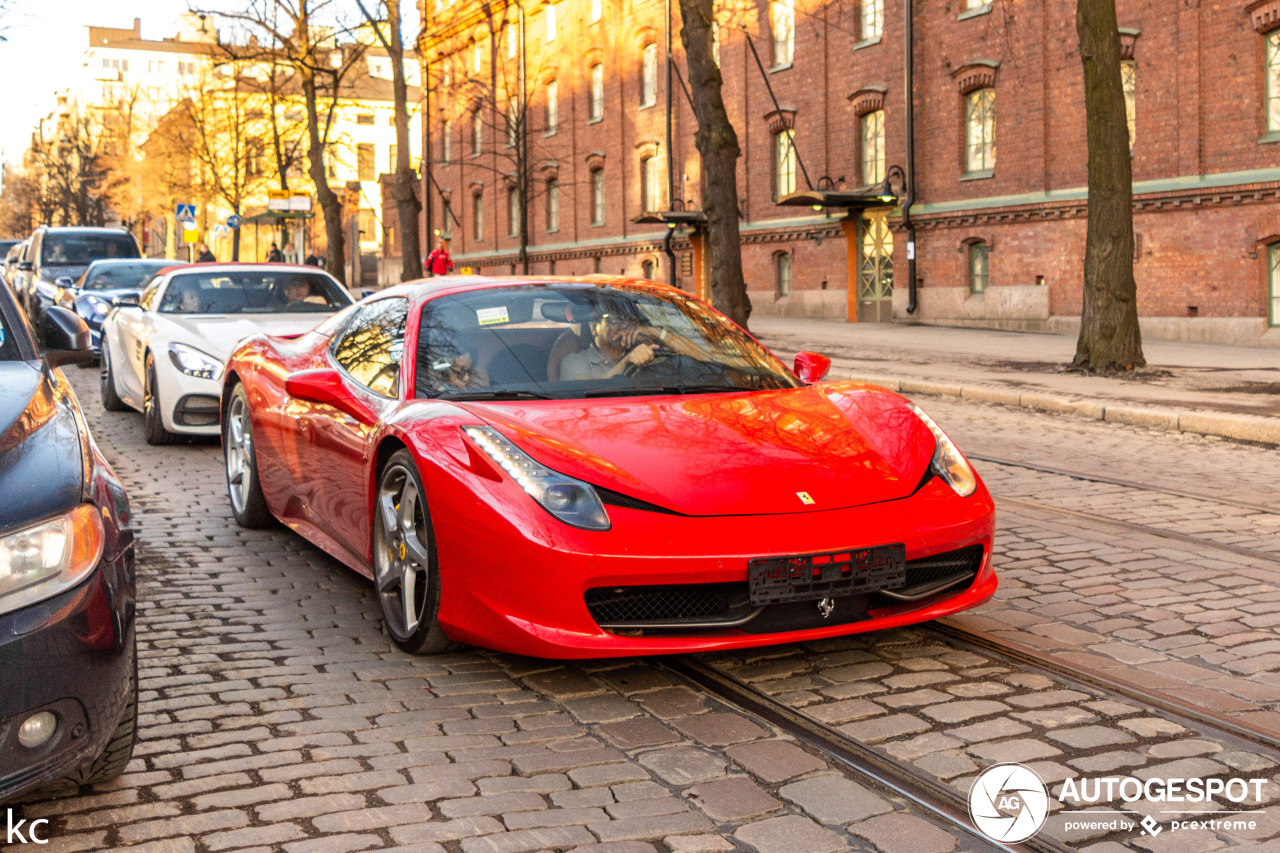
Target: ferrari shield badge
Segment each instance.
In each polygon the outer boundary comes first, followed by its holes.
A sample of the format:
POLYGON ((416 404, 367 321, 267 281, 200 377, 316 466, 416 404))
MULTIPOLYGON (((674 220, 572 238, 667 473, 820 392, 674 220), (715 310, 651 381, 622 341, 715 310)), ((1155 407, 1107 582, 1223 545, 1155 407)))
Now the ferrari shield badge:
POLYGON ((829 597, 824 597, 817 602, 817 607, 823 619, 826 619, 830 617, 835 608, 835 600, 829 597))
POLYGON ((796 493, 797 496, 804 505, 813 505, 815 501, 808 492, 801 491, 796 493))

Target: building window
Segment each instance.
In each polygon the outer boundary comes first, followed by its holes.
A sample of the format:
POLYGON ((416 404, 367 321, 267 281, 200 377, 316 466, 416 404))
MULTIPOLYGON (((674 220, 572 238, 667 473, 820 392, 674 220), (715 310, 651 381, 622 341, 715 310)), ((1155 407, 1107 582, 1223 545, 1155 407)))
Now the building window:
POLYGON ((861 40, 879 39, 882 35, 884 18, 884 0, 863 0, 861 20, 861 40))
POLYGON ((591 171, 591 197, 592 201, 591 226, 602 226, 605 222, 605 177, 602 167, 591 171))
POLYGON ((557 132, 558 126, 558 82, 552 81, 546 85, 546 111, 545 118, 546 126, 545 135, 553 135, 557 132))
POLYGON ((508 24, 504 30, 504 39, 506 47, 506 54, 508 59, 515 59, 518 53, 518 38, 519 32, 518 27, 512 24, 508 24))
POLYGON ((600 121, 603 116, 604 88, 603 79, 603 65, 598 63, 591 66, 590 75, 589 121, 600 121))
POLYGON ((1270 326, 1280 326, 1280 242, 1269 246, 1270 319, 1270 326))
POLYGON ((371 126, 375 124, 375 117, 371 114, 357 114, 356 121, 357 125, 366 126, 371 126))
MULTIPOLYGON (((442 164, 447 165, 452 161, 452 124, 449 119, 445 119, 442 123, 441 158, 442 164)), ((393 144, 392 148, 393 166, 392 170, 394 171, 395 146, 393 144)))
POLYGON ((985 293, 989 285, 989 246, 985 242, 975 241, 969 245, 968 250, 970 285, 971 292, 975 294, 985 293))
POLYGON ((442 234, 447 238, 452 236, 452 226, 454 218, 451 206, 451 201, 444 199, 442 209, 442 234))
POLYGON ((655 266, 653 260, 645 259, 642 263, 642 278, 649 280, 653 280, 655 266))
POLYGON ((797 165, 793 129, 785 129, 775 134, 775 200, 779 199, 796 191, 796 173, 797 165))
POLYGON ((1266 58, 1267 102, 1267 113, 1266 128, 1268 132, 1280 132, 1280 30, 1275 30, 1267 35, 1266 58))
POLYGON ((484 200, 482 194, 477 193, 473 197, 472 209, 473 235, 474 240, 479 241, 484 238, 484 200))
POLYGON ((774 67, 791 66, 794 56, 795 16, 794 0, 775 0, 772 4, 772 20, 774 51, 774 67))
POLYGON ((654 156, 644 158, 641 162, 642 200, 642 209, 645 213, 659 210, 658 165, 658 158, 654 156))
MULTIPOLYGON (((398 148, 397 144, 393 143, 389 145, 389 166, 388 173, 395 174, 398 170, 398 148)), ((446 145, 446 152, 448 150, 446 145)))
POLYGON ((655 43, 651 43, 644 46, 642 52, 642 72, 640 102, 640 108, 652 107, 656 104, 657 94, 657 48, 655 43))
POLYGON ((991 4, 993 0, 964 0, 963 7, 964 11, 976 11, 988 8, 991 4))
POLYGON ((453 66, 452 57, 447 57, 442 62, 441 85, 446 89, 452 87, 453 83, 453 66))
POLYGON ((861 122, 862 185, 878 184, 884 180, 886 164, 885 157, 885 134, 883 110, 876 110, 863 115, 861 122))
POLYGON ((546 197, 547 229, 548 233, 558 232, 560 227, 560 193, 558 180, 553 179, 546 182, 546 197))
POLYGON ((791 293, 792 265, 792 258, 790 254, 785 252, 780 252, 775 255, 775 278, 776 294, 778 298, 786 297, 791 293))
POLYGON ((359 210, 359 220, 360 242, 364 243, 377 242, 377 221, 373 209, 363 208, 359 210))
POLYGON ((556 8, 554 4, 548 3, 545 10, 546 34, 546 40, 548 43, 555 42, 557 37, 557 25, 556 8))
POLYGON ((509 224, 508 236, 515 237, 520 234, 521 222, 521 202, 518 188, 512 186, 507 193, 509 224))
POLYGON ((988 172, 994 169, 995 151, 995 122, 994 105, 995 93, 993 88, 980 88, 968 94, 966 98, 966 173, 988 172))
POLYGON ((482 71, 483 57, 483 49, 481 43, 477 42, 473 42, 472 47, 472 69, 473 73, 478 75, 482 71))
POLYGON ((507 120, 507 140, 506 144, 508 148, 515 148, 519 139, 519 104, 513 99, 509 104, 507 120))
POLYGON ((1121 65, 1121 72, 1128 132, 1129 144, 1130 151, 1132 152, 1136 134, 1136 60, 1122 60, 1121 65))
POLYGON ((362 181, 369 181, 376 180, 376 146, 372 143, 357 143, 357 161, 358 179, 362 181))
POLYGON ((600 21, 602 17, 602 10, 603 0, 590 0, 590 13, 589 22, 594 23, 600 21))
POLYGON ((193 61, 180 61, 177 62, 179 76, 194 76, 196 73, 196 63, 193 61))

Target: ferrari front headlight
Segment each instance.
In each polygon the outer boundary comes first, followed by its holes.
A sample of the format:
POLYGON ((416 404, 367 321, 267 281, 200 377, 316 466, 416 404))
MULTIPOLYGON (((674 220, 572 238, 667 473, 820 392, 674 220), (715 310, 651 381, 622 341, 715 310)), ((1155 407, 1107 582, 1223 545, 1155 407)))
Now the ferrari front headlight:
POLYGON ((76 585, 85 579, 98 563, 102 555, 104 542, 104 528, 99 510, 91 504, 83 504, 61 516, 0 536, 0 613, 13 611, 58 594, 76 585))
POLYGON ((217 379, 220 375, 224 365, 221 361, 195 348, 179 343, 170 343, 169 348, 170 358, 174 365, 184 374, 203 379, 217 379))
POLYGON ((936 444, 931 466, 934 473, 940 477, 961 497, 969 497, 977 488, 977 475, 953 442, 925 412, 913 404, 909 404, 911 409, 930 430, 934 435, 936 444))
POLYGON ((519 486, 548 512, 565 523, 582 529, 602 531, 610 529, 611 524, 600 498, 591 485, 548 468, 530 457, 494 428, 486 426, 468 426, 462 428, 479 448, 514 479, 519 486))

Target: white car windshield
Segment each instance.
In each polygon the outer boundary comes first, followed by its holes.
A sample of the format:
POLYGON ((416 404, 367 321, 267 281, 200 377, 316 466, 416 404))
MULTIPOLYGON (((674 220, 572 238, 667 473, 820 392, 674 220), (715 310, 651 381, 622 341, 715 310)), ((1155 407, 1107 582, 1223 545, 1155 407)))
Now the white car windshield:
POLYGON ((273 269, 269 270, 204 271, 175 274, 166 287, 158 311, 165 314, 250 314, 329 313, 351 305, 351 298, 327 275, 302 271, 273 269))
POLYGON ((781 362, 736 325, 685 295, 651 288, 616 285, 549 283, 494 288, 440 297, 424 305, 418 340, 415 375, 416 396, 460 399, 573 398, 733 391, 797 387, 799 383, 781 362))

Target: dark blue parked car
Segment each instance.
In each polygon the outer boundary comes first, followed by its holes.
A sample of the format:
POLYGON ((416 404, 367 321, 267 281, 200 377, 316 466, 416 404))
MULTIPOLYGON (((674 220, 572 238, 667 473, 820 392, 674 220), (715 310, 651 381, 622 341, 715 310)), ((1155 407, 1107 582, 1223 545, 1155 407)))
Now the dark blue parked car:
POLYGON ((102 322, 115 304, 135 304, 146 284, 163 269, 183 265, 178 261, 167 259, 106 259, 94 261, 77 279, 58 278, 54 302, 75 312, 84 320, 90 331, 92 349, 98 355, 101 351, 102 322))
POLYGON ((79 318, 61 307, 49 307, 44 318, 42 358, 34 335, 8 289, 0 288, 0 678, 0 802, 48 785, 69 787, 100 782, 121 775, 132 754, 137 716, 134 548, 131 511, 123 488, 90 436, 70 385, 58 366, 90 357, 88 330, 79 318))

